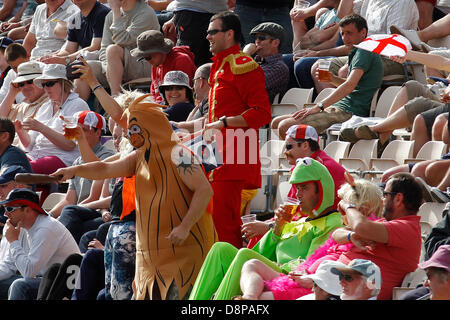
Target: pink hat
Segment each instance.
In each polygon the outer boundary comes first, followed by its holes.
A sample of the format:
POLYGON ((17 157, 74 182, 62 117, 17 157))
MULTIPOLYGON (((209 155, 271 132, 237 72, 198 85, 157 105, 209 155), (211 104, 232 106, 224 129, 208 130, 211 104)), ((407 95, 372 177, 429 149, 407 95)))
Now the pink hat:
POLYGON ((311 139, 318 142, 319 138, 317 132, 312 126, 301 124, 297 125, 294 125, 289 128, 286 133, 286 136, 288 136, 294 139, 299 139, 304 140, 311 139))
POLYGON ((99 129, 106 130, 106 122, 103 116, 95 112, 87 110, 83 111, 80 111, 74 114, 74 118, 78 118, 78 122, 79 124, 83 124, 87 126, 99 129))
POLYGON ((450 245, 441 245, 434 253, 430 259, 421 263, 418 264, 419 268, 424 269, 431 267, 443 268, 444 269, 448 272, 450 272, 450 245))

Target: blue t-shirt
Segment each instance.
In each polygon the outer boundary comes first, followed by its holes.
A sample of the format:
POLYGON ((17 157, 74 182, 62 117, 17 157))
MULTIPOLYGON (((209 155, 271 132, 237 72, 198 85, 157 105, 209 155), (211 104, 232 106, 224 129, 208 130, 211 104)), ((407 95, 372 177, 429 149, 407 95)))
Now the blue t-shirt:
POLYGON ((182 102, 180 103, 174 104, 174 105, 166 109, 164 109, 164 111, 168 116, 168 120, 171 121, 177 122, 186 121, 186 120, 190 113, 194 108, 195 106, 191 103, 182 102))
POLYGON ((97 1, 93 8, 87 17, 82 16, 81 12, 76 14, 76 16, 72 18, 72 20, 68 28, 68 35, 67 40, 69 41, 78 43, 81 48, 85 48, 91 45, 92 38, 102 38, 103 34, 103 29, 106 16, 111 9, 97 1))
POLYGON ((25 153, 20 149, 14 146, 10 145, 6 149, 0 156, 0 170, 5 167, 9 167, 15 165, 21 166, 26 170, 31 173, 33 172, 29 161, 25 153))

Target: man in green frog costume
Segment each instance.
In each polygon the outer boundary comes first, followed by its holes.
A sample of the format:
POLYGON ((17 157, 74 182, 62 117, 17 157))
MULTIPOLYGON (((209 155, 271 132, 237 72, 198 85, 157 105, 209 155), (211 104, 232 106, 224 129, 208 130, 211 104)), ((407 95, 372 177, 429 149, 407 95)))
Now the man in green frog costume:
POLYGON ((308 215, 296 221, 289 222, 290 216, 286 207, 282 204, 275 212, 276 217, 274 227, 268 231, 252 249, 243 248, 239 250, 226 242, 216 242, 208 254, 199 273, 190 296, 189 300, 207 300, 212 298, 216 300, 228 300, 240 293, 239 281, 243 264, 250 259, 258 259, 277 271, 287 273, 296 267, 299 259, 305 259, 310 255, 322 244, 328 239, 330 232, 342 226, 342 218, 339 212, 332 209, 334 198, 334 182, 326 167, 314 159, 308 158, 298 159, 289 182, 297 187, 297 197, 300 201, 300 210, 308 215))

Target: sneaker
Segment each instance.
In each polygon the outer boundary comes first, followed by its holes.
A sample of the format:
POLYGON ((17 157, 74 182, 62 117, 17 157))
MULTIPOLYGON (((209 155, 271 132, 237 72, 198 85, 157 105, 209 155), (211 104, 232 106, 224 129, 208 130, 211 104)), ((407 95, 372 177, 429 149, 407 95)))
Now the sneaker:
POLYGON ((422 51, 421 45, 421 41, 417 33, 417 31, 413 30, 407 30, 399 28, 393 25, 390 28, 391 34, 399 34, 403 36, 409 40, 412 46, 413 50, 418 51, 422 51))
POLYGON ((445 47, 433 47, 427 44, 428 43, 421 42, 421 48, 423 52, 427 53, 431 51, 436 51, 449 50, 445 47))
POLYGON ((425 202, 435 202, 431 192, 432 187, 429 186, 422 178, 418 177, 416 177, 416 180, 422 188, 423 198, 425 202))
POLYGON ((435 200, 436 201, 441 203, 445 203, 450 202, 450 198, 446 193, 439 189, 435 187, 432 187, 431 189, 431 193, 435 200))

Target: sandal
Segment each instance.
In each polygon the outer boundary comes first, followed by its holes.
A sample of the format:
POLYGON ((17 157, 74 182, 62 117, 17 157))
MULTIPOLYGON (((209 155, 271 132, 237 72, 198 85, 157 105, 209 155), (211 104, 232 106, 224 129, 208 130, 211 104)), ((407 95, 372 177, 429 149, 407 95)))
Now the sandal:
POLYGON ((232 296, 232 300, 250 300, 245 298, 241 295, 237 295, 233 297, 232 296))
POLYGON ((379 138, 378 134, 370 129, 367 125, 362 125, 364 126, 361 126, 356 129, 357 133, 360 138, 360 139, 369 140, 375 139, 379 139, 379 138))
POLYGON ((360 139, 356 136, 355 131, 355 129, 351 128, 345 128, 340 131, 340 140, 349 142, 354 143, 358 141, 360 139))

